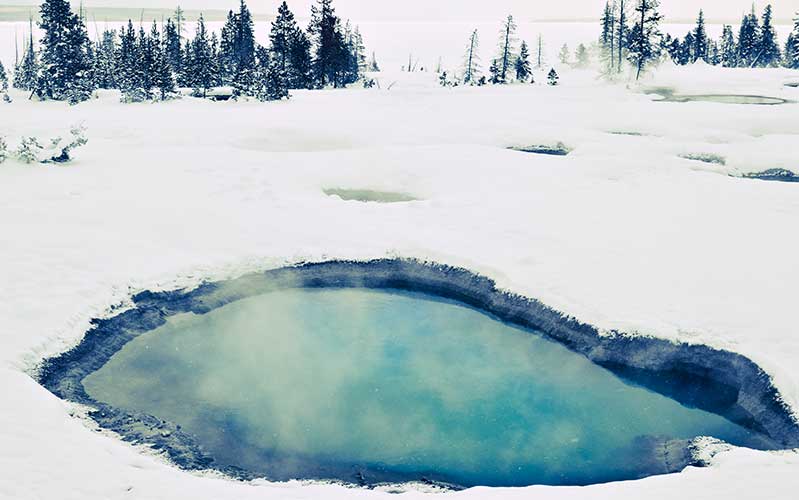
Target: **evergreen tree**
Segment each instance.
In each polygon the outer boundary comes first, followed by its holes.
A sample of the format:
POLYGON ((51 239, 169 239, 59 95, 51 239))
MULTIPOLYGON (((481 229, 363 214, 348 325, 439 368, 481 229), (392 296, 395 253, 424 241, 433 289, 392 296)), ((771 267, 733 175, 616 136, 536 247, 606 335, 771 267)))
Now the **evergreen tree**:
POLYGON ((506 83, 508 80, 508 73, 514 62, 514 46, 516 41, 515 37, 516 25, 511 14, 503 22, 500 34, 500 41, 497 59, 499 70, 498 79, 498 83, 506 83))
POLYGON ((292 39, 290 44, 288 84, 289 88, 298 89, 312 89, 314 84, 311 52, 312 48, 311 41, 302 29, 298 27, 292 32, 292 39))
POLYGON ((97 44, 95 52, 94 67, 96 86, 103 89, 111 89, 119 87, 116 80, 116 54, 117 50, 116 31, 112 30, 105 30, 97 44))
POLYGON ((182 70, 183 60, 183 54, 181 44, 181 36, 176 23, 175 24, 170 17, 166 22, 164 30, 164 48, 166 59, 172 71, 176 74, 180 74, 182 70))
POLYGON ((253 78, 255 69, 255 51, 254 28, 252 16, 244 0, 240 0, 239 10, 235 13, 230 11, 222 31, 221 42, 218 49, 219 55, 217 62, 218 66, 218 73, 221 83, 233 85, 235 95, 252 95, 253 78))
POLYGON ((464 84, 469 84, 474 85, 479 78, 481 70, 480 68, 479 45, 479 37, 478 32, 475 28, 470 36, 467 50, 465 55, 464 62, 463 80, 464 84))
POLYGON ((612 3, 606 2, 605 10, 601 19, 601 23, 602 27, 600 41, 600 55, 602 60, 605 73, 609 75, 615 73, 616 21, 616 11, 617 7, 616 0, 612 3))
MULTIPOLYGON (((140 76, 140 85, 145 100, 149 100, 153 98, 153 90, 155 86, 154 80, 155 54, 152 38, 147 35, 141 26, 139 30, 137 53, 138 53, 138 72, 140 76)), ((158 36, 157 26, 153 22, 153 28, 155 31, 155 36, 158 36)))
POLYGON ((721 64, 722 60, 719 45, 715 40, 709 40, 708 45, 708 57, 707 62, 712 65, 716 66, 721 64))
POLYGON ((270 51, 262 47, 258 47, 257 52, 256 85, 256 90, 255 94, 258 99, 262 101, 270 101, 279 100, 290 97, 289 94, 286 75, 281 64, 270 55, 270 51))
POLYGON ((119 49, 116 59, 117 61, 117 70, 115 79, 122 95, 123 102, 139 102, 145 100, 146 96, 143 86, 144 77, 140 51, 141 46, 137 39, 136 32, 130 19, 127 27, 122 33, 119 49))
POLYGON ((760 37, 760 32, 759 21, 753 9, 749 15, 745 15, 742 20, 738 38, 738 65, 745 67, 750 67, 756 64, 758 57, 758 49, 760 37))
POLYGON ((689 32, 686 36, 683 41, 680 45, 677 62, 682 65, 686 65, 696 60, 693 52, 696 45, 694 40, 694 36, 693 32, 689 32))
POLYGON ((274 21, 272 21, 270 34, 271 52, 270 56, 281 69, 288 74, 291 63, 291 46, 293 42, 294 32, 297 28, 295 18, 285 1, 278 7, 278 13, 274 21))
POLYGON ((636 15, 636 23, 630 33, 629 40, 629 58, 636 68, 636 79, 639 79, 641 74, 648 63, 659 56, 655 42, 655 38, 660 36, 659 24, 662 19, 662 15, 658 12, 659 0, 638 0, 638 4, 635 9, 636 15))
POLYGON ((555 86, 559 84, 559 76, 555 70, 554 68, 551 68, 547 76, 547 81, 548 85, 553 86, 555 86))
POLYGON ((789 39, 789 41, 786 46, 786 58, 789 62, 789 67, 795 69, 799 69, 799 12, 794 20, 794 28, 789 39))
POLYGON ((521 82, 526 82, 531 74, 531 66, 529 60, 529 52, 528 47, 525 41, 522 41, 520 52, 515 62, 516 79, 521 82))
POLYGON ((582 43, 578 45, 575 55, 576 63, 576 67, 582 69, 587 68, 590 64, 590 55, 588 50, 586 46, 582 43))
POLYGON ((90 44, 83 21, 70 10, 70 6, 68 0, 45 0, 40 9, 41 19, 40 25, 44 32, 42 58, 42 70, 38 79, 36 91, 43 98, 68 101, 73 104, 88 99, 93 89, 92 63, 86 51, 90 44))
POLYGON ((314 78, 318 87, 329 85, 339 87, 345 84, 343 74, 347 69, 348 56, 343 35, 340 28, 340 22, 332 5, 332 0, 318 0, 318 4, 312 6, 312 11, 309 31, 313 37, 314 53, 312 65, 314 78))
POLYGON ((5 94, 7 91, 9 86, 7 73, 5 68, 3 65, 2 61, 0 61, 0 93, 5 94))
POLYGON ((150 42, 151 59, 149 70, 149 76, 152 86, 158 90, 158 96, 161 100, 165 100, 175 93, 175 84, 172 69, 166 49, 166 42, 162 43, 160 33, 155 21, 151 29, 150 42))
MULTIPOLYGON (((289 88, 309 88, 312 82, 310 81, 311 59, 310 51, 312 46, 306 35, 297 24, 294 15, 284 1, 278 9, 278 13, 272 25, 270 33, 271 51, 271 58, 275 64, 279 65, 281 70, 286 76, 289 88)), ((362 41, 358 47, 362 47, 362 41)))
POLYGON ((15 73, 13 82, 13 86, 20 90, 33 91, 38 87, 39 63, 35 48, 31 20, 31 25, 29 37, 25 47, 25 52, 22 61, 15 69, 15 73))
POLYGON ((197 24, 195 38, 191 41, 190 50, 190 59, 187 65, 187 81, 192 87, 195 96, 206 98, 209 89, 214 86, 215 80, 218 76, 215 72, 216 63, 214 60, 214 55, 210 39, 205 24, 203 16, 201 14, 197 24))
POLYGON ((490 79, 490 83, 494 84, 498 84, 500 81, 500 70, 498 62, 495 58, 491 64, 489 70, 490 79))
MULTIPOLYGON (((212 32, 209 40, 210 56, 208 69, 210 76, 211 87, 219 86, 224 84, 221 74, 220 66, 219 49, 220 43, 216 32, 212 32)), ((233 92, 234 96, 238 96, 242 95, 242 87, 234 81, 233 88, 233 92)), ((243 87, 248 89, 251 87, 243 87)))
POLYGON ((757 58, 756 65, 762 67, 775 67, 779 65, 782 57, 780 48, 777 39, 777 35, 772 23, 772 7, 770 4, 766 6, 763 16, 763 21, 756 50, 757 54, 757 58))
POLYGON ((705 20, 703 10, 700 9, 693 35, 692 63, 700 59, 707 62, 708 60, 708 38, 705 25, 705 20))
POLYGON ((736 67, 738 63, 738 50, 737 45, 731 25, 724 25, 721 43, 721 62, 724 67, 736 67))
POLYGON ((570 50, 567 44, 565 43, 564 43, 561 48, 559 54, 559 60, 562 64, 566 65, 570 64, 570 50))

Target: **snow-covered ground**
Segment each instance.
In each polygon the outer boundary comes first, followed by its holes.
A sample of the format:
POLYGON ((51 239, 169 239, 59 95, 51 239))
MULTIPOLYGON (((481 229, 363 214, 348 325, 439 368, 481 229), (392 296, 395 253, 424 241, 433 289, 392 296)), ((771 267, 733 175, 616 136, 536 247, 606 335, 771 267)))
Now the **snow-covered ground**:
MULTIPOLYGON (((24 165, 6 161, 0 171, 0 499, 379 498, 388 493, 321 485, 246 483, 186 473, 111 436, 95 432, 80 410, 55 398, 25 373, 40 359, 77 343, 93 319, 138 290, 184 286, 307 259, 409 256, 464 266, 497 279, 501 286, 523 293, 599 327, 706 344, 746 354, 768 371, 790 406, 799 410, 799 335, 795 321, 799 291, 799 185, 734 178, 727 175, 776 167, 799 169, 799 104, 752 106, 709 103, 663 103, 625 86, 603 83, 590 71, 562 71, 562 86, 538 85, 442 89, 431 74, 389 73, 378 75, 383 89, 297 92, 289 103, 209 102, 187 99, 171 103, 123 105, 112 92, 73 108, 63 103, 33 103, 17 92, 11 105, 0 104, 0 132, 14 145, 23 134, 50 137, 81 121, 87 126, 90 141, 67 166, 24 165), (325 187, 405 192, 423 201, 395 204, 358 203, 324 195, 325 187), (508 146, 551 145, 561 141, 574 150, 568 157, 553 157, 509 151, 508 146), (726 157, 726 167, 685 160, 678 155, 712 153, 726 157)), ((578 488, 475 489, 446 495, 459 498, 794 498, 799 487, 799 453, 735 449, 715 456, 713 467, 637 481, 578 488)), ((679 93, 747 93, 799 100, 799 90, 783 87, 784 81, 799 81, 799 71, 664 68, 643 85, 673 87, 679 93)), ((422 498, 426 494, 413 490, 402 498, 422 498)))

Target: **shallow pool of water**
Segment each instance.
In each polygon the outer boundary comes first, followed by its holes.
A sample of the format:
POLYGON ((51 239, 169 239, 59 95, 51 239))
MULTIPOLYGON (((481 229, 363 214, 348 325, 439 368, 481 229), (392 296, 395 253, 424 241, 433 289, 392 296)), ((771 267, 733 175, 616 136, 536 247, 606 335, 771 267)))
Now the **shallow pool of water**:
POLYGON ((327 196, 334 196, 346 201, 374 202, 379 203, 400 203, 404 202, 417 201, 418 199, 408 194, 399 192, 379 191, 363 189, 345 189, 332 188, 323 190, 327 196))
POLYGON ((463 485, 585 484, 635 478, 661 472, 666 439, 709 435, 742 445, 752 438, 747 431, 714 414, 683 407, 675 401, 627 383, 584 358, 536 334, 501 323, 473 309, 420 295, 358 289, 300 289, 270 293, 234 302, 203 315, 185 314, 171 317, 166 325, 133 339, 103 367, 83 380, 86 390, 94 399, 131 411, 140 411, 177 423, 222 465, 239 467, 276 480, 299 478, 371 482, 428 479, 463 485))

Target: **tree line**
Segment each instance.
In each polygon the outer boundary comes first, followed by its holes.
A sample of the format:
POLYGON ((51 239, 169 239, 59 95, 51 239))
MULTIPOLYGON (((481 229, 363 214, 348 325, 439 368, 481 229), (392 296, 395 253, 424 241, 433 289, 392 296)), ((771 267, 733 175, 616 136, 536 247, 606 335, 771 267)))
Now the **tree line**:
MULTIPOLYGON (((268 48, 255 42, 253 18, 244 0, 240 0, 239 10, 229 12, 220 35, 209 32, 201 15, 192 39, 183 36, 185 18, 179 6, 174 16, 159 24, 154 21, 148 31, 130 21, 119 31, 106 29, 95 42, 90 41, 82 14, 72 13, 68 0, 45 0, 40 9, 41 17, 40 27, 44 32, 39 50, 35 47, 32 27, 22 57, 14 67, 13 86, 45 100, 63 100, 75 103, 89 99, 95 89, 119 89, 125 102, 168 99, 176 94, 176 87, 190 87, 194 96, 206 97, 212 88, 230 85, 233 97, 247 96, 265 100, 289 98, 289 89, 315 89, 329 86, 342 87, 360 80, 367 68, 365 48, 360 31, 337 16, 330 0, 318 0, 311 8, 311 20, 307 30, 301 29, 285 1, 279 6, 276 18, 272 21, 268 48)), ((378 66, 373 57, 372 66, 378 66)))
POLYGON ((626 62, 632 62, 639 75, 648 64, 668 58, 678 65, 692 64, 700 60, 712 65, 731 67, 762 68, 783 66, 799 70, 799 17, 795 20, 795 25, 784 46, 780 46, 773 22, 773 12, 771 4, 766 6, 761 19, 754 10, 743 16, 737 37, 731 25, 725 25, 720 40, 715 40, 707 35, 704 12, 700 10, 695 27, 682 38, 660 33, 659 26, 662 17, 658 12, 659 0, 637 0, 634 9, 630 10, 631 0, 614 0, 607 2, 601 20, 601 33, 599 43, 603 72, 610 76, 621 73, 626 62))

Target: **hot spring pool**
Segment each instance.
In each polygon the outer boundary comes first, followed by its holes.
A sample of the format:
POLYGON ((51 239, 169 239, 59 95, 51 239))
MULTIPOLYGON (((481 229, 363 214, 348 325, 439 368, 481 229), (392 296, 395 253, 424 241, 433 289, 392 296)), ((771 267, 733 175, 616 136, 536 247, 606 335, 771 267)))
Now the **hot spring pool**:
POLYGON ((286 289, 238 300, 201 315, 185 313, 169 317, 166 324, 131 340, 98 370, 83 379, 85 390, 93 399, 132 412, 143 412, 180 425, 219 465, 240 468, 271 479, 332 479, 369 483, 426 479, 464 486, 480 485, 501 486, 538 484, 573 485, 635 478, 663 472, 671 440, 707 435, 745 446, 756 437, 720 416, 684 406, 664 396, 627 383, 582 356, 536 334, 507 325, 473 309, 421 294, 357 289, 286 289))

